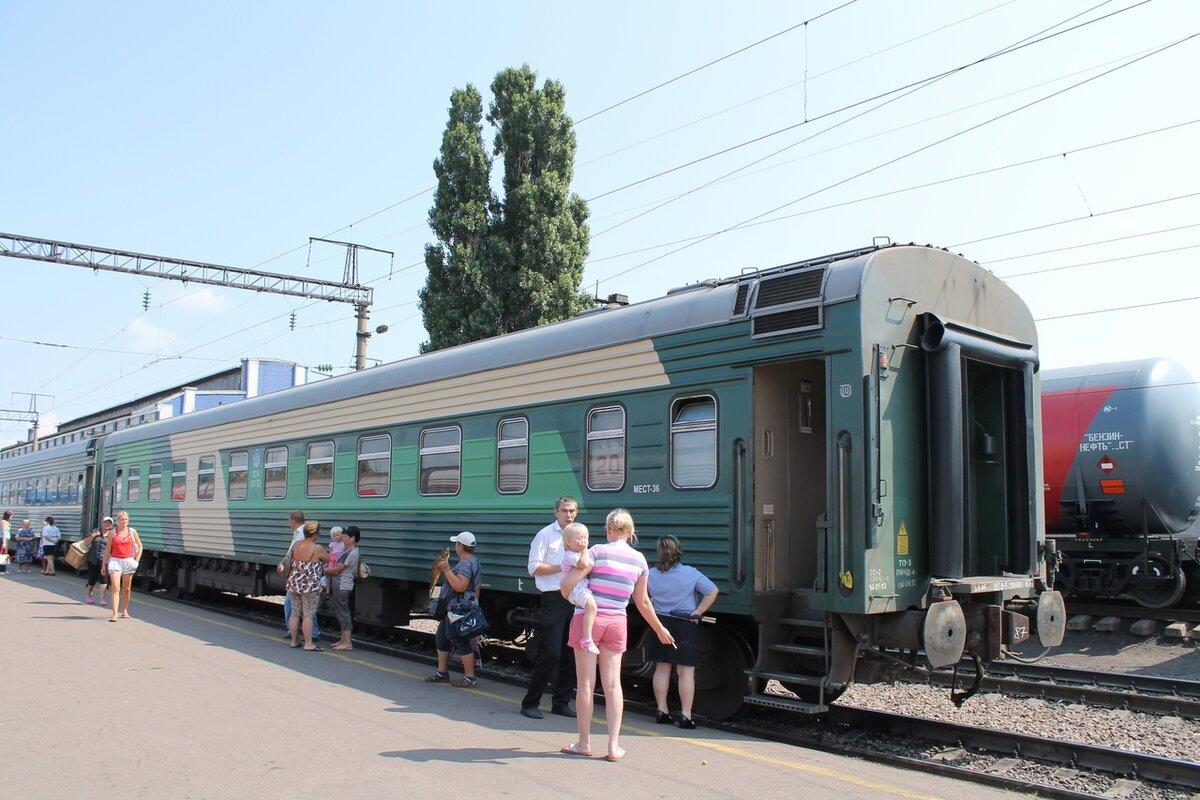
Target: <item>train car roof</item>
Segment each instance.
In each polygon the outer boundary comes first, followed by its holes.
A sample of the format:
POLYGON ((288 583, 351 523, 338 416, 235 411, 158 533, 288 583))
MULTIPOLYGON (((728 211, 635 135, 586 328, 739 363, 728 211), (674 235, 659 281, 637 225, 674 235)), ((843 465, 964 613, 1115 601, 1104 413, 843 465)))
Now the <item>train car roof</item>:
POLYGON ((1081 381, 1085 379, 1098 380, 1102 378, 1110 380, 1112 375, 1123 375, 1122 387, 1132 387, 1179 383, 1183 381, 1190 382, 1194 380, 1189 370, 1174 360, 1160 357, 1152 357, 1118 362, 1109 362, 1068 367, 1043 371, 1042 376, 1042 383, 1081 381))
POLYGON ((50 447, 30 453, 16 455, 0 460, 0 468, 9 467, 22 467, 34 465, 66 456, 79 455, 85 455, 91 440, 84 439, 78 441, 50 447))
POLYGON ((677 289, 665 296, 622 307, 591 311, 563 321, 408 358, 361 371, 108 434, 104 440, 105 446, 119 445, 221 425, 481 371, 515 365, 729 322, 738 318, 733 312, 739 283, 820 265, 827 267, 821 303, 828 305, 857 298, 864 268, 872 254, 882 248, 868 247, 746 273, 735 278, 707 281, 677 289))

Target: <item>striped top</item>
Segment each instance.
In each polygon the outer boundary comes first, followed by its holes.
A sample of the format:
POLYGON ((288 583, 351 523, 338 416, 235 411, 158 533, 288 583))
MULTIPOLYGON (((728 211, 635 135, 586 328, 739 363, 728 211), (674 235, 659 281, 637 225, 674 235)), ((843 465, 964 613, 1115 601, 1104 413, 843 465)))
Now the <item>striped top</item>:
MULTIPOLYGON (((648 564, 643 554, 624 542, 612 542, 593 546, 588 550, 595 565, 588 576, 590 588, 596 602, 598 613, 624 615, 638 578, 649 574, 648 564)), ((576 609, 576 614, 582 614, 582 609, 576 609)))

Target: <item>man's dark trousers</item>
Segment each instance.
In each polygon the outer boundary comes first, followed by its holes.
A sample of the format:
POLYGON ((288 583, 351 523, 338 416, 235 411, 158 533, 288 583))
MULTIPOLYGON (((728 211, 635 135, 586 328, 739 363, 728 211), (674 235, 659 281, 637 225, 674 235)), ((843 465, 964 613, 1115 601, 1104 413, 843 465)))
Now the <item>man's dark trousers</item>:
POLYGON ((527 692, 522 702, 522 708, 537 708, 547 688, 552 688, 552 708, 566 707, 574 697, 576 682, 574 656, 567 644, 570 624, 575 608, 556 590, 542 593, 540 620, 534 632, 542 641, 527 692))

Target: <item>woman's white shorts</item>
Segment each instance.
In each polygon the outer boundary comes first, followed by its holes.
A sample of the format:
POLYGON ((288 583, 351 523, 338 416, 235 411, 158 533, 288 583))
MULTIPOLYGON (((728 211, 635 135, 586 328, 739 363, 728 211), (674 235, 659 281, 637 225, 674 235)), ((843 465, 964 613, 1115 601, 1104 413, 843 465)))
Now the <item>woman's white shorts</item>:
POLYGON ((131 557, 125 558, 119 558, 111 557, 108 561, 107 568, 109 573, 132 574, 136 573, 138 566, 138 561, 131 557))

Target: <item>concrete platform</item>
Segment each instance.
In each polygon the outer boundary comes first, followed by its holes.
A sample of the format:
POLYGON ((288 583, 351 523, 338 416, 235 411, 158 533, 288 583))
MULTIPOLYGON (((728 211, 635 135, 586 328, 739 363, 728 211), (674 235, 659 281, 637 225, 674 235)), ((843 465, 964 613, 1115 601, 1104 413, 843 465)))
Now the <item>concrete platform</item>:
MULTIPOLYGON (((275 630, 135 593, 131 619, 109 624, 106 610, 81 603, 82 583, 71 576, 0 575, 0 667, 8 688, 0 705, 0 741, 6 742, 5 796, 26 798, 95 797, 127 800, 172 798, 453 797, 465 792, 474 797, 686 798, 998 798, 1012 795, 975 785, 818 752, 704 730, 684 733, 629 716, 622 740, 629 757, 619 764, 558 755, 557 749, 573 739, 573 720, 551 717, 537 723, 518 715, 519 689, 483 680, 475 691, 423 683, 423 666, 373 653, 308 653, 290 649, 275 630)), ((603 753, 602 723, 595 744, 603 753)))

